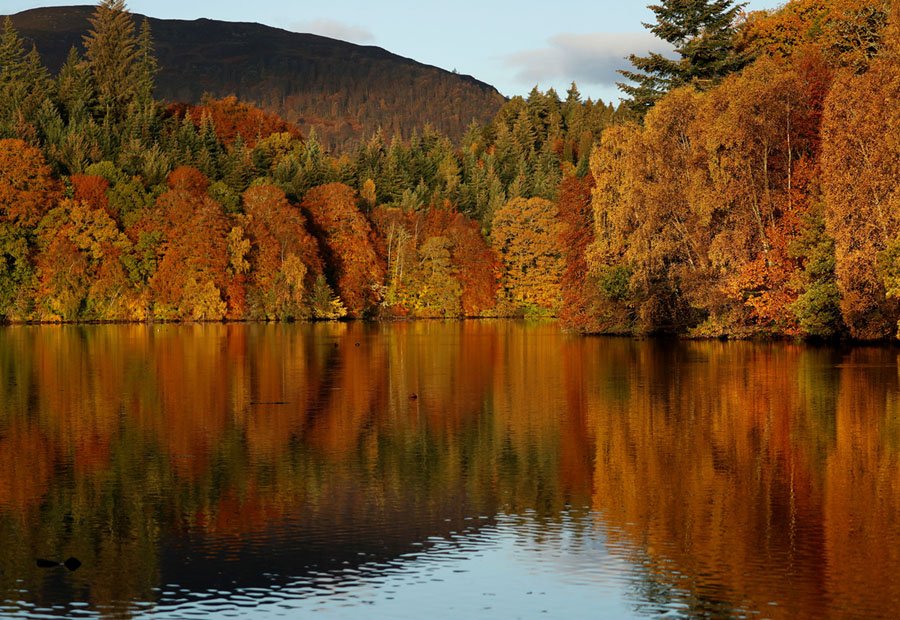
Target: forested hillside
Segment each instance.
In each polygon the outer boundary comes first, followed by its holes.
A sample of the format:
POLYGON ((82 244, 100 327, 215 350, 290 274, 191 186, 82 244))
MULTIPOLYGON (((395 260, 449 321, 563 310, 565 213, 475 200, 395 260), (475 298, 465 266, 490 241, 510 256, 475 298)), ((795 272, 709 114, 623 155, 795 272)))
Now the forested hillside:
MULTIPOLYGON (((148 18, 160 67, 156 82, 155 97, 170 102, 199 103, 205 93, 217 98, 233 95, 293 122, 306 132, 314 127, 323 143, 330 148, 351 147, 380 127, 390 134, 410 135, 413 129, 429 124, 452 139, 459 139, 471 122, 487 123, 505 100, 493 87, 475 79, 404 58, 373 46, 362 46, 310 34, 301 34, 252 23, 233 23, 204 19, 189 21, 148 18)), ((12 16, 14 26, 25 40, 36 45, 46 66, 56 75, 73 45, 81 50, 93 6, 39 8, 12 16)), ((136 14, 138 25, 145 18, 136 14)))
POLYGON ((674 12, 666 1, 655 7, 658 29, 674 42, 679 59, 632 58, 630 97, 622 107, 582 99, 575 85, 564 96, 536 90, 505 103, 490 123, 472 125, 458 142, 428 125, 403 137, 377 130, 353 149, 329 153, 314 133, 235 98, 208 99, 198 105, 166 105, 152 98, 159 68, 152 24, 140 27, 119 0, 103 0, 95 12, 83 55, 72 51, 55 79, 42 66, 39 57, 7 21, 0 43, 0 312, 6 320, 191 320, 377 317, 558 316, 571 328, 594 333, 675 333, 699 336, 893 337, 900 317, 900 207, 897 189, 900 176, 900 8, 882 0, 794 0, 777 11, 741 14, 732 3, 697 0, 674 12))

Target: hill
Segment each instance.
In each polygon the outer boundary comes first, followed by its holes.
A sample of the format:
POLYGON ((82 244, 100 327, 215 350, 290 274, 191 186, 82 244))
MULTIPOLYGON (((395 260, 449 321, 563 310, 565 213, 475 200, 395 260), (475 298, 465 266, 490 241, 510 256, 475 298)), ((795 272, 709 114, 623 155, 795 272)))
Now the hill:
MULTIPOLYGON (((217 97, 234 95, 294 122, 306 133, 314 126, 322 142, 333 149, 348 148, 381 127, 388 137, 398 132, 405 135, 427 123, 451 138, 459 138, 472 121, 489 122, 505 100, 495 88, 478 80, 408 59, 374 46, 362 46, 317 35, 297 33, 254 23, 236 23, 202 19, 191 21, 149 18, 161 70, 157 83, 156 97, 173 102, 198 103, 205 92, 217 97)), ((22 36, 35 44, 49 70, 55 73, 62 65, 71 46, 81 46, 94 6, 39 8, 12 15, 13 24, 22 36)), ((135 13, 136 24, 145 17, 135 13)))

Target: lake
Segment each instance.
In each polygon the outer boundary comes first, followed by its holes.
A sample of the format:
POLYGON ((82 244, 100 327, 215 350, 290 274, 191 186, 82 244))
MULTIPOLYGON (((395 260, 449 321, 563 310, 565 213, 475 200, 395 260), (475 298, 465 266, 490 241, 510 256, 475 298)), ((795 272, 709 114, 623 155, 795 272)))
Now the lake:
POLYGON ((742 343, 586 338, 563 333, 553 322, 433 322, 394 323, 62 326, 0 327, 0 616, 88 618, 295 617, 310 611, 332 618, 640 618, 649 617, 872 618, 893 616, 900 607, 900 408, 898 349, 889 347, 829 348, 790 343, 742 343), (57 562, 77 557, 78 569, 37 566, 37 559, 57 562))

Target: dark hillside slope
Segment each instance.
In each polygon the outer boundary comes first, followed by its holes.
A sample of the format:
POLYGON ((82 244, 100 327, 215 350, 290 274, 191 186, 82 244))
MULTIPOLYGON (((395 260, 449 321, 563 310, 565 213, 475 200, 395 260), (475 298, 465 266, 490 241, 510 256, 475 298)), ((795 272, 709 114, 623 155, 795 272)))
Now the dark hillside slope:
MULTIPOLYGON (((301 126, 305 133, 314 126, 322 142, 333 148, 348 147, 382 126, 388 137, 398 132, 405 135, 427 123, 450 137, 459 138, 472 121, 489 122, 505 100, 492 86, 474 79, 411 60, 373 46, 361 46, 316 35, 295 33, 254 23, 235 23, 202 19, 193 21, 149 19, 161 68, 156 95, 164 100, 197 103, 205 92, 217 97, 232 95, 276 113, 301 126)), ((33 9, 13 15, 13 24, 23 37, 34 42, 50 71, 57 72, 73 44, 81 49, 82 36, 86 31, 93 6, 80 6, 33 9)), ((144 16, 134 15, 138 25, 144 16)))

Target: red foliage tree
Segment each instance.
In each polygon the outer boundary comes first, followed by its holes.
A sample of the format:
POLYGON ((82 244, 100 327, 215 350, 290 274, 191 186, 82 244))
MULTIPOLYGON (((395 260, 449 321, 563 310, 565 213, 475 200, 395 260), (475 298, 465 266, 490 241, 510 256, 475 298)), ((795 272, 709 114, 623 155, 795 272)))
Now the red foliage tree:
POLYGON ((565 225, 562 234, 561 242, 565 266, 561 280, 562 303, 560 318, 564 325, 571 328, 584 328, 590 320, 592 302, 587 283, 588 266, 586 259, 587 248, 594 240, 593 210, 591 201, 592 191, 595 185, 593 175, 589 174, 583 178, 573 176, 565 177, 560 186, 558 204, 560 218, 565 225))
POLYGON ((453 209, 441 209, 437 208, 429 211, 425 226, 435 229, 435 234, 446 235, 452 241, 451 259, 455 269, 456 276, 462 286, 461 303, 464 316, 479 316, 496 306, 496 295, 499 288, 499 260, 496 254, 487 243, 477 222, 459 213, 453 209))
POLYGON ((84 203, 94 209, 101 209, 110 214, 110 211, 108 198, 106 193, 109 188, 109 182, 103 177, 91 175, 83 175, 77 174, 72 176, 70 180, 73 187, 73 197, 76 201, 84 203))
POLYGON ((298 207, 290 204, 283 191, 271 185, 262 185, 249 188, 243 195, 246 228, 251 244, 249 255, 251 279, 255 304, 254 314, 264 318, 298 317, 303 297, 323 270, 316 240, 306 229, 306 220, 298 207))
POLYGON ((204 193, 209 181, 200 172, 188 167, 181 167, 172 172, 168 179, 169 190, 157 199, 157 211, 154 221, 143 223, 143 231, 156 229, 162 233, 164 238, 156 272, 150 281, 159 318, 176 319, 219 320, 228 316, 236 319, 243 301, 241 289, 234 289, 236 273, 230 268, 229 241, 230 223, 219 204, 204 193))
POLYGON ((358 318, 372 310, 380 300, 378 291, 384 280, 385 266, 376 252, 373 232, 369 222, 359 210, 354 190, 340 182, 312 188, 306 195, 302 204, 313 226, 313 231, 320 241, 331 278, 350 315, 358 318))
POLYGON ((167 178, 167 186, 173 190, 182 190, 196 195, 200 195, 206 192, 209 186, 209 180, 198 169, 188 166, 180 166, 172 171, 167 178))
POLYGON ((223 143, 231 145, 239 134, 247 146, 253 148, 259 140, 276 133, 287 133, 298 139, 302 134, 297 126, 282 119, 278 116, 264 111, 250 104, 238 101, 236 97, 230 96, 220 99, 208 99, 198 106, 171 108, 172 113, 181 116, 188 112, 198 125, 207 114, 212 121, 218 137, 223 143))

